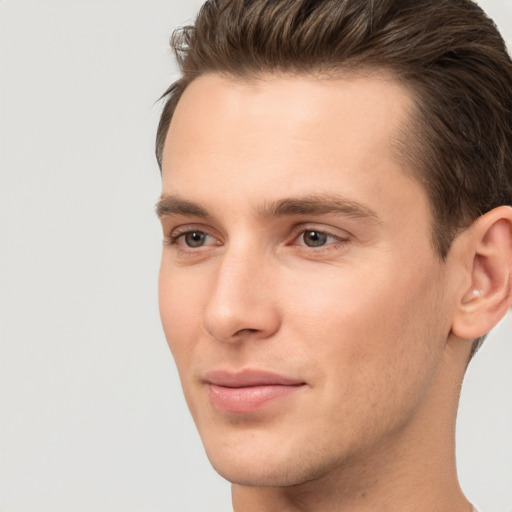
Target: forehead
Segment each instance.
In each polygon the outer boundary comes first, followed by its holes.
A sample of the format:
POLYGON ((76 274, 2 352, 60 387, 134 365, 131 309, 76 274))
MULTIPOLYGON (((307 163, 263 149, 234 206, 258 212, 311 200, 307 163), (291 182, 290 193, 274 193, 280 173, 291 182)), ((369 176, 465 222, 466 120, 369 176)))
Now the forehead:
MULTIPOLYGON (((362 141, 357 130, 363 126, 366 131, 386 137, 404 124, 412 105, 412 99, 408 89, 398 83, 389 72, 370 71, 349 72, 340 76, 323 77, 314 75, 261 75, 240 79, 233 77, 215 74, 204 75, 192 81, 184 92, 176 108, 170 126, 166 143, 179 132, 185 129, 197 130, 199 124, 203 124, 207 117, 210 124, 221 121, 229 124, 240 135, 238 128, 265 128, 267 132, 271 124, 276 132, 305 135, 304 130, 313 129, 318 131, 323 124, 326 129, 340 129, 334 124, 341 118, 350 118, 354 129, 354 135, 362 141)), ((219 142, 214 133, 208 133, 208 142, 219 142)))
POLYGON ((239 80, 218 75, 202 76, 191 83, 179 101, 169 128, 163 154, 163 192, 181 196, 203 204, 211 204, 217 197, 232 204, 278 200, 283 197, 336 191, 351 200, 371 204, 377 195, 391 193, 390 201, 400 201, 404 186, 411 188, 411 173, 403 169, 397 145, 406 130, 413 102, 409 92, 390 76, 383 73, 361 73, 339 78, 321 78, 309 76, 263 76, 247 80, 239 80))
POLYGON ((336 78, 320 78, 313 76, 286 76, 264 75, 242 80, 215 74, 202 76, 193 81, 184 92, 177 106, 168 131, 164 148, 164 157, 179 152, 188 137, 193 136, 196 143, 206 150, 216 148, 220 151, 234 144, 240 149, 241 138, 247 143, 243 149, 248 149, 249 142, 270 144, 269 150, 281 146, 315 145, 320 150, 328 150, 334 141, 338 146, 352 147, 352 155, 359 149, 363 150, 370 144, 390 149, 406 123, 412 106, 412 100, 408 90, 402 86, 389 74, 368 71, 336 78), (343 124, 351 126, 345 131, 343 124))

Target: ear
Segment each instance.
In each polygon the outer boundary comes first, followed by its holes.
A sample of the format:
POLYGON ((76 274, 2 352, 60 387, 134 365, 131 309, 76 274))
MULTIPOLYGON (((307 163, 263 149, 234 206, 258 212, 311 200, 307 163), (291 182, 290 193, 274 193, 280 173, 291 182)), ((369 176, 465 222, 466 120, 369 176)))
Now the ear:
POLYGON ((466 233, 467 239, 465 245, 465 258, 471 258, 468 268, 470 273, 460 293, 452 325, 452 333, 463 339, 475 339, 487 333, 500 321, 512 304, 512 206, 501 206, 490 211, 478 218, 466 233))

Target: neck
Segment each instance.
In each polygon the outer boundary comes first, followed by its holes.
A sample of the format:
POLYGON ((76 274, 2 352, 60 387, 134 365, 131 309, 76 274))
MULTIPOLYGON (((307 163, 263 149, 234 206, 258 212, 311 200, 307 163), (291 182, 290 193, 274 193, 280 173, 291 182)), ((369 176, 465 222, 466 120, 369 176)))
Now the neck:
POLYGON ((453 358, 464 358, 466 347, 460 342, 448 346, 433 389, 416 415, 402 428, 366 451, 343 462, 330 472, 310 481, 298 483, 289 487, 252 487, 233 484, 232 491, 234 512, 329 512, 335 511, 353 512, 411 512, 472 512, 473 508, 461 492, 457 476, 455 461, 455 420, 459 394, 464 370, 453 372, 453 358))

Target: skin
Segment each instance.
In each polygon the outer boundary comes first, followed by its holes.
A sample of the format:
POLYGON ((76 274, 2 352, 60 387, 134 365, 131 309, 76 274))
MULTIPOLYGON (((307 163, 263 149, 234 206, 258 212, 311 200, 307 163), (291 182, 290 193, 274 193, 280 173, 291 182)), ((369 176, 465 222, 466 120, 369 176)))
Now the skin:
POLYGON ((427 195, 397 154, 394 141, 408 121, 412 105, 410 93, 385 74, 321 80, 313 77, 265 76, 243 82, 216 75, 199 77, 187 88, 176 109, 164 146, 162 199, 158 208, 164 235, 159 290, 162 323, 180 375, 184 393, 209 458, 216 470, 233 484, 233 504, 236 512, 267 511, 471 511, 458 485, 454 459, 454 436, 457 401, 474 331, 464 323, 460 305, 473 285, 472 258, 465 256, 481 232, 470 229, 456 240, 445 262, 440 259, 431 244, 431 215, 427 195), (250 413, 229 413, 214 407, 204 375, 218 369, 235 372, 249 368, 275 372, 305 383, 299 389, 250 413), (464 337, 454 334, 454 322, 459 321, 464 337))

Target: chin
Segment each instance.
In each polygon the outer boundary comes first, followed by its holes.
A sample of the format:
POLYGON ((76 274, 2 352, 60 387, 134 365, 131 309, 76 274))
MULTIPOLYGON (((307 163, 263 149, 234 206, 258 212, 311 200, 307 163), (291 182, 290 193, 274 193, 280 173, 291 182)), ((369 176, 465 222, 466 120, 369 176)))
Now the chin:
POLYGON ((283 465, 272 463, 263 465, 254 463, 254 461, 246 464, 222 464, 212 463, 213 468, 225 479, 231 483, 244 486, 259 487, 286 487, 296 485, 302 483, 311 479, 302 474, 300 468, 293 468, 293 470, 287 465, 283 465))
POLYGON ((256 487, 287 487, 301 484, 321 478, 332 470, 332 461, 324 454, 307 453, 303 450, 296 450, 277 449, 273 446, 261 444, 251 449, 244 449, 243 445, 233 451, 217 449, 207 449, 207 455, 214 469, 225 479, 233 484, 256 487))

